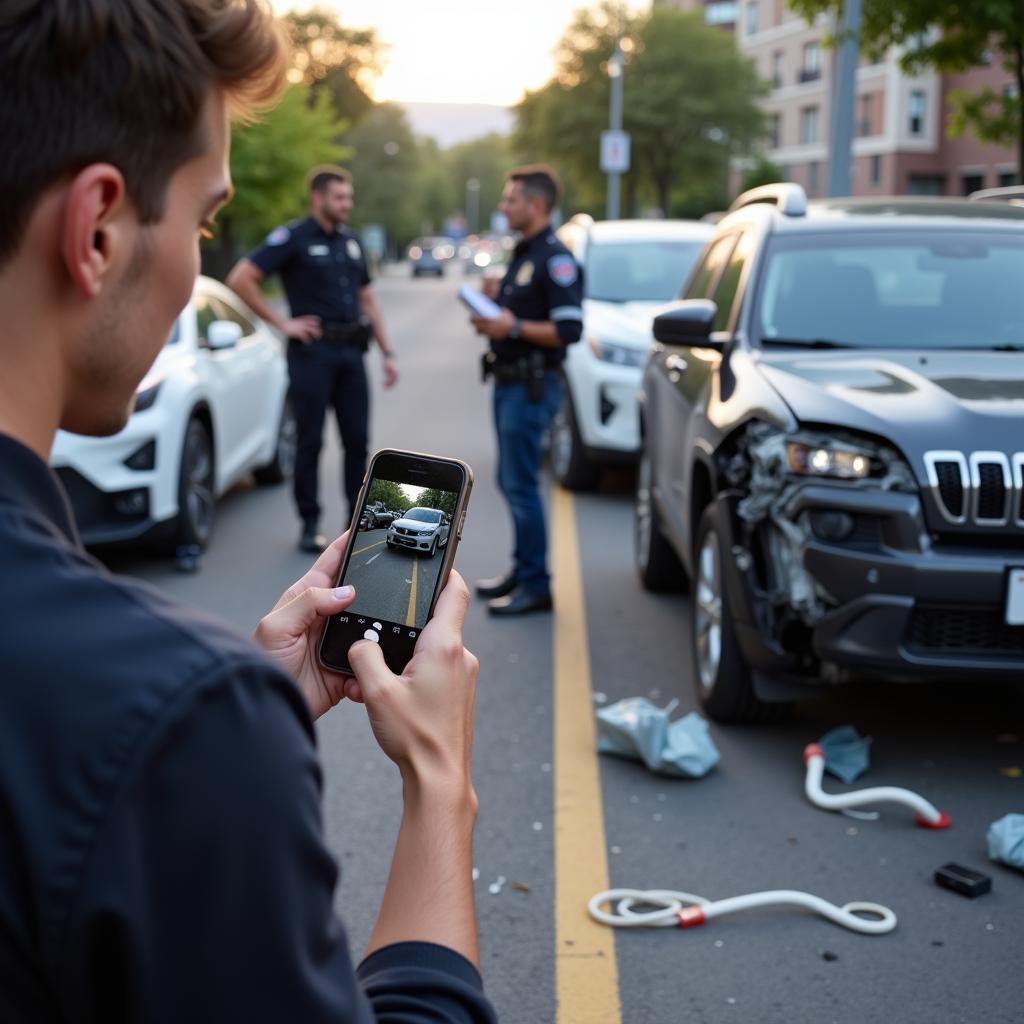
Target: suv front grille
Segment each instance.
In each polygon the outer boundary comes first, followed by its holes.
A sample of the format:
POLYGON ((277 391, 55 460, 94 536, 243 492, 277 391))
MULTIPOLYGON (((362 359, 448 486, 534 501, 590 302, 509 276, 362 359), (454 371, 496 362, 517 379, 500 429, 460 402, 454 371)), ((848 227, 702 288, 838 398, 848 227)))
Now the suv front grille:
POLYGON ((924 459, 927 477, 936 506, 944 519, 954 525, 970 524, 982 527, 1000 527, 1013 523, 1024 527, 1024 453, 1016 453, 1010 459, 1002 452, 984 451, 967 454, 957 451, 933 451, 925 454, 924 459))
POLYGON ((914 608, 908 628, 907 645, 909 650, 931 655, 943 653, 970 654, 991 657, 1024 657, 1024 626, 1011 626, 1006 623, 1001 609, 965 610, 926 606, 914 608))

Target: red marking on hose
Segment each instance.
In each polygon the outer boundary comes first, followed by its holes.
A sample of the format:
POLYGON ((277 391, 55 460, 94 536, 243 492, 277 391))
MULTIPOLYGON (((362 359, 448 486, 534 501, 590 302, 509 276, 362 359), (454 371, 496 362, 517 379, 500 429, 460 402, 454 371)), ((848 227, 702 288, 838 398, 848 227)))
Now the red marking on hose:
POLYGON ((951 819, 950 815, 944 812, 939 812, 939 816, 938 820, 933 822, 922 816, 915 817, 915 823, 920 827, 933 830, 940 830, 948 828, 951 824, 951 819))
POLYGON ((804 762, 807 763, 813 757, 820 757, 824 759, 824 752, 818 743, 813 743, 806 746, 803 755, 804 762))
POLYGON ((703 909, 699 906, 691 906, 679 910, 676 915, 681 928, 688 928, 703 924, 706 919, 703 909))

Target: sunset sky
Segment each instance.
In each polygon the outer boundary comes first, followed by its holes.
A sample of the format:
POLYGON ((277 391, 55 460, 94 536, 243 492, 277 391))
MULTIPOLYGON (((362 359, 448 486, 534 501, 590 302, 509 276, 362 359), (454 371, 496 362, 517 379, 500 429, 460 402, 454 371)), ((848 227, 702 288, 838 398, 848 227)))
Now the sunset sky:
MULTIPOLYGON (((576 10, 589 5, 583 0, 516 0, 515 4, 478 0, 346 0, 319 0, 318 6, 336 9, 346 27, 376 27, 380 39, 389 45, 384 72, 377 85, 374 98, 381 101, 413 101, 510 105, 517 102, 525 89, 541 86, 553 73, 553 49, 576 10)), ((275 9, 281 12, 291 9, 306 9, 315 4, 274 0, 275 9)))

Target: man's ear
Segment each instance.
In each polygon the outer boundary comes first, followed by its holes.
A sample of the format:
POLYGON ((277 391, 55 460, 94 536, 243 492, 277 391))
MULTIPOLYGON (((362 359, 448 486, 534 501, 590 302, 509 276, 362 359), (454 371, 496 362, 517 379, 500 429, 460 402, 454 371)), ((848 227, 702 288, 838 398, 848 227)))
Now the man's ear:
POLYGON ((68 273, 82 298, 95 298, 101 291, 118 244, 123 241, 123 227, 118 224, 118 215, 123 211, 126 200, 126 188, 121 171, 109 164, 91 164, 77 174, 69 186, 64 214, 61 252, 68 273))

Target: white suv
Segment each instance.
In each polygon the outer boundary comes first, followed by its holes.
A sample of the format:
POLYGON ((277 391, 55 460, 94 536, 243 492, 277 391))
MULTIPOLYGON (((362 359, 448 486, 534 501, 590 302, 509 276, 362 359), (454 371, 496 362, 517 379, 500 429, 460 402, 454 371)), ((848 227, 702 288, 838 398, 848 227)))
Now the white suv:
POLYGON ((447 546, 450 529, 450 522, 444 512, 438 509, 422 507, 412 507, 389 526, 386 540, 389 548, 401 547, 427 553, 428 557, 433 557, 439 547, 447 546))
POLYGON ((551 431, 551 461, 554 474, 562 485, 576 490, 596 487, 603 464, 636 462, 640 452, 640 438, 637 393, 650 344, 652 316, 658 308, 678 296, 714 226, 696 221, 634 220, 597 222, 582 214, 567 222, 557 233, 584 268, 583 337, 579 343, 568 346, 565 364, 566 398, 551 431))

